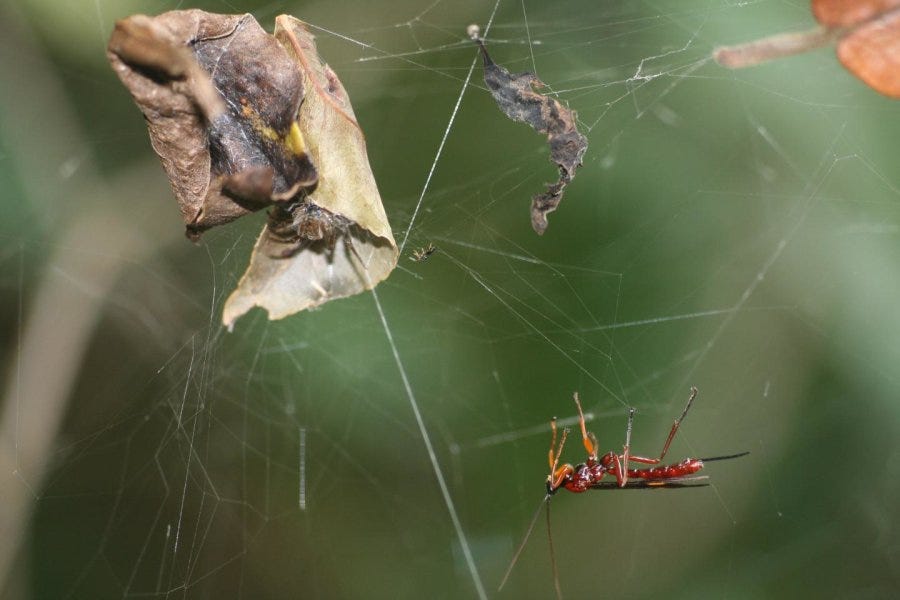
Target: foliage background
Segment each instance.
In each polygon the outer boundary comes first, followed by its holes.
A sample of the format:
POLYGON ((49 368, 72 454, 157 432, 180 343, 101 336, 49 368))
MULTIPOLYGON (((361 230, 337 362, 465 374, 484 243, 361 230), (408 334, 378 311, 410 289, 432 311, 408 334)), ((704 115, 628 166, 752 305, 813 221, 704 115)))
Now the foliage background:
MULTIPOLYGON (((491 34, 494 59, 515 71, 533 68, 590 125, 588 156, 543 239, 528 227, 528 198, 555 175, 538 135, 501 117, 475 71, 409 237, 407 252, 432 240, 441 250, 424 265, 406 261, 377 292, 484 586, 490 597, 552 596, 547 537, 537 533, 503 594, 494 591, 532 511, 542 496, 549 416, 572 417, 570 393, 581 391, 604 449, 621 445, 626 404, 638 407, 633 446, 652 454, 693 383, 702 393, 673 448, 673 458, 751 450, 750 458, 709 466, 714 487, 685 491, 559 495, 553 504, 554 540, 565 594, 623 597, 890 597, 900 588, 898 398, 900 263, 900 109, 843 71, 830 49, 733 74, 706 60, 713 47, 813 25, 805 2, 704 0, 517 2, 500 2, 491 34)), ((2 594, 10 598, 219 597, 471 598, 477 592, 438 486, 387 338, 370 293, 272 324, 254 313, 227 335, 218 324, 222 303, 242 271, 262 216, 209 233, 199 248, 182 239, 179 214, 136 109, 106 64, 103 50, 115 18, 182 7, 172 0, 15 0, 0 7, 0 356, 3 362, 3 544, 10 560, 2 594)), ((495 3, 470 0, 241 3, 212 0, 195 5, 218 12, 252 11, 266 28, 283 11, 320 26, 319 50, 343 79, 367 136, 370 158, 398 241, 403 239, 475 51, 464 35, 466 24, 486 21, 495 3)), ((573 441, 565 457, 576 462, 582 449, 573 441)))

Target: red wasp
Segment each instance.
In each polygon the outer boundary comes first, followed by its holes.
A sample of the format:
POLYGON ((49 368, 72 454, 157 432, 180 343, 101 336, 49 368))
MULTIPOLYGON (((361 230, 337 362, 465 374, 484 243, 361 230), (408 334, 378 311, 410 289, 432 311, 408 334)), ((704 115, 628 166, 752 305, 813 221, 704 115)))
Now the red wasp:
POLYGON ((499 587, 503 588, 531 534, 543 504, 547 505, 547 523, 554 580, 557 596, 562 597, 550 531, 550 500, 561 488, 577 494, 594 489, 651 488, 667 487, 676 488, 705 486, 706 476, 692 476, 703 468, 705 462, 738 458, 750 452, 699 459, 687 458, 675 464, 631 469, 628 464, 660 465, 667 453, 671 443, 698 393, 697 387, 692 387, 688 401, 680 417, 675 419, 658 459, 631 455, 631 436, 635 409, 631 408, 628 415, 625 443, 621 455, 612 451, 598 457, 599 445, 595 435, 587 430, 585 418, 577 391, 573 396, 578 410, 583 444, 588 453, 587 460, 574 466, 565 462, 559 467, 559 461, 569 430, 564 428, 558 447, 556 417, 551 420, 552 439, 548 457, 550 469, 546 482, 546 495, 536 511, 527 531, 509 566, 499 587), (603 481, 607 475, 614 477, 615 481, 603 481))

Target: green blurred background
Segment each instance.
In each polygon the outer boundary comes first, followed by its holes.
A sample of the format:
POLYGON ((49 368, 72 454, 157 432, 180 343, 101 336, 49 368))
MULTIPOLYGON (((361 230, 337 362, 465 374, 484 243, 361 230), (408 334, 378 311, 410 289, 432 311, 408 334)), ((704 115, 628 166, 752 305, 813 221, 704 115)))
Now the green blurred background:
MULTIPOLYGON (((571 392, 580 391, 603 450, 621 446, 627 405, 637 407, 633 448, 653 455, 694 384, 701 394, 672 448, 671 459, 750 451, 750 457, 708 466, 712 486, 693 490, 560 493, 553 501, 554 542, 563 592, 569 597, 896 598, 900 587, 900 381, 900 174, 900 104, 877 95, 842 69, 830 49, 735 73, 707 60, 713 47, 814 25, 805 2, 707 0, 500 2, 487 40, 495 59, 514 71, 532 70, 578 113, 591 144, 583 166, 541 239, 529 228, 528 199, 556 176, 540 135, 501 116, 483 85, 477 65, 412 228, 409 223, 477 50, 464 36, 467 24, 488 22, 494 1, 208 2, 194 5, 216 12, 251 12, 269 29, 277 13, 291 13, 315 25, 320 49, 351 95, 394 234, 410 250, 433 241, 440 251, 421 265, 406 259, 377 292, 481 583, 489 598, 553 597, 549 547, 541 523, 502 594, 495 590, 544 488, 550 416, 572 419, 571 392)), ((197 247, 183 238, 179 212, 135 106, 106 63, 104 47, 115 18, 186 7, 175 0, 14 0, 0 6, 0 322, 3 360, 0 593, 9 598, 470 598, 479 595, 371 293, 274 323, 255 311, 227 335, 219 325, 222 303, 244 269, 262 214, 210 232, 197 247)), ((584 452, 574 436, 564 458, 578 463, 584 452)))

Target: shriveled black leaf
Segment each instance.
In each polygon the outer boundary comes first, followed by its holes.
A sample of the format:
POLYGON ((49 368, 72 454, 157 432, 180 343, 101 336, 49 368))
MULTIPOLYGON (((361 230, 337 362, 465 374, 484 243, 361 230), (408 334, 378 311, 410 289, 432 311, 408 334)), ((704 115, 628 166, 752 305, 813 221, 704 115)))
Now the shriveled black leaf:
POLYGON ((548 225, 547 214, 557 209, 562 198, 565 187, 571 182, 588 146, 587 138, 577 130, 575 113, 555 99, 534 91, 545 86, 535 74, 528 72, 512 74, 504 67, 493 62, 475 28, 470 28, 470 35, 480 48, 483 58, 485 82, 502 112, 512 120, 526 123, 539 132, 547 135, 552 160, 559 168, 559 180, 549 185, 544 193, 532 197, 531 217, 533 229, 539 234, 543 234, 548 225))

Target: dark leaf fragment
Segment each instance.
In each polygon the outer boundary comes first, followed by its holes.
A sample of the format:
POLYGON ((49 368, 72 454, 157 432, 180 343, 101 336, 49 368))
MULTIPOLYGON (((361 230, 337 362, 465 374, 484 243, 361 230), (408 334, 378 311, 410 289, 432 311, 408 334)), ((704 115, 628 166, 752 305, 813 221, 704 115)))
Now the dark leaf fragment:
POLYGON ((502 112, 512 120, 526 123, 539 132, 547 134, 551 153, 551 159, 559 168, 559 178, 557 182, 548 185, 546 192, 532 197, 531 217, 533 229, 539 234, 543 234, 548 225, 547 214, 557 209, 562 198, 565 187, 574 177, 576 169, 580 166, 588 144, 587 138, 577 130, 575 112, 565 107, 559 101, 534 91, 545 86, 535 74, 528 72, 513 74, 503 67, 493 62, 475 28, 469 27, 470 35, 480 48, 483 58, 485 82, 502 112))

